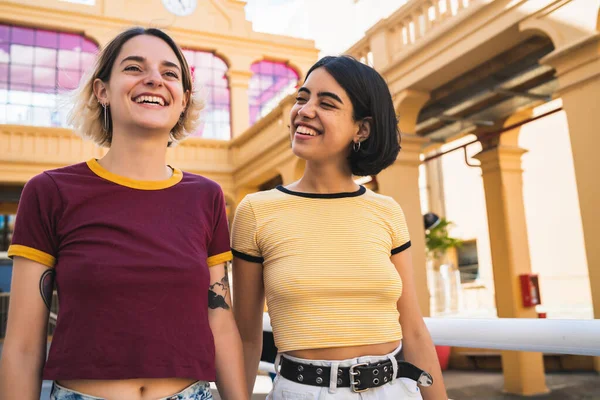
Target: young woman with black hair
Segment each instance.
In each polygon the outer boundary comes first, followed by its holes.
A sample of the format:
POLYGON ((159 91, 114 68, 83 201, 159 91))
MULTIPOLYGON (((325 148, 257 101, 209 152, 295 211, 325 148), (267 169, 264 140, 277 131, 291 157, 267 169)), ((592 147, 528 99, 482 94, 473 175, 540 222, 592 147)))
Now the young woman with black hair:
POLYGON ((409 235, 402 209, 392 198, 375 193, 355 183, 355 176, 375 175, 395 161, 400 149, 397 121, 390 92, 383 78, 373 69, 349 57, 324 57, 310 69, 291 111, 290 131, 293 153, 306 162, 303 178, 289 185, 249 195, 238 205, 232 229, 232 250, 234 254, 234 312, 243 343, 247 383, 251 387, 255 379, 262 339, 262 310, 266 298, 276 344, 280 354, 275 364, 279 372, 269 399, 392 399, 419 398, 442 400, 447 398, 435 350, 419 309, 413 278, 409 235))

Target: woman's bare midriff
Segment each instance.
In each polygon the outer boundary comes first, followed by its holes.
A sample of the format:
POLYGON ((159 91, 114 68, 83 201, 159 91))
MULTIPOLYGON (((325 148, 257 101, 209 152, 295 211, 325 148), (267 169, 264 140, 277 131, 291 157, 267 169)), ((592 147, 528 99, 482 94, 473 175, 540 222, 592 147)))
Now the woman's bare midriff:
POLYGON ((154 400, 169 396, 179 392, 196 382, 197 381, 192 379, 172 378, 167 378, 163 379, 142 379, 120 380, 63 380, 57 382, 59 385, 71 390, 91 396, 112 400, 154 400))
POLYGON ((294 357, 313 360, 343 360, 355 358, 363 356, 380 356, 388 354, 397 349, 400 344, 400 341, 396 341, 386 343, 370 345, 316 349, 310 349, 291 351, 284 353, 294 357))

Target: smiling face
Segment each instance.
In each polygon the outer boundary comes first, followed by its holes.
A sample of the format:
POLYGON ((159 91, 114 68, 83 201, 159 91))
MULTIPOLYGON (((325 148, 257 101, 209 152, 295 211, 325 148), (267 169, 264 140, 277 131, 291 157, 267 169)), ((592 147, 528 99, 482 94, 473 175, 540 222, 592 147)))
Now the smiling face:
POLYGON ((336 160, 341 161, 347 159, 353 141, 364 140, 365 136, 364 121, 355 121, 353 115, 353 108, 352 103, 346 92, 328 72, 325 68, 321 67, 316 69, 309 75, 304 84, 299 90, 296 101, 291 111, 291 128, 292 149, 295 154, 302 159, 314 161, 336 160))
POLYGON ((97 79, 94 83, 94 92, 100 102, 109 104, 112 121, 113 132, 129 132, 140 129, 160 132, 168 135, 178 121, 187 104, 189 92, 184 91, 182 80, 182 67, 175 53, 167 43, 158 37, 147 35, 138 35, 127 41, 122 47, 113 65, 108 82, 97 79))

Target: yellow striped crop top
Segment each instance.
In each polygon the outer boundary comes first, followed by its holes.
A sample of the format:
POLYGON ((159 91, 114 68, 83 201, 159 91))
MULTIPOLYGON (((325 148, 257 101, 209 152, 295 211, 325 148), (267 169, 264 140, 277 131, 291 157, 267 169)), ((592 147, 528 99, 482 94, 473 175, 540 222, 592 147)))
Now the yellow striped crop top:
POLYGON ((266 298, 276 345, 281 352, 297 350, 365 345, 391 342, 402 338, 397 302, 402 292, 402 280, 389 257, 410 247, 409 234, 402 209, 392 198, 375 193, 361 186, 357 192, 330 194, 318 194, 295 192, 280 186, 275 189, 247 195, 237 208, 232 228, 232 250, 235 257, 262 264, 266 298))

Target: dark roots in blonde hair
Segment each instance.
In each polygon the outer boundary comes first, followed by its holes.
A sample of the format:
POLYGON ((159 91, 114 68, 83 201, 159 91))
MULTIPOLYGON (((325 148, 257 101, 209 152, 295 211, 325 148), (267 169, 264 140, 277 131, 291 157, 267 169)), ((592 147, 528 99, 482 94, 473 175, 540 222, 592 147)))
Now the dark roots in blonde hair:
POLYGON ((100 52, 93 71, 88 72, 81 84, 74 94, 74 105, 69 115, 69 122, 79 136, 90 139, 102 146, 109 147, 112 141, 112 124, 110 112, 110 107, 107 107, 107 123, 104 122, 105 118, 103 107, 99 102, 93 91, 93 82, 97 79, 108 82, 115 62, 124 44, 136 36, 147 35, 158 37, 168 44, 175 54, 181 66, 183 90, 190 93, 190 98, 182 116, 171 131, 171 137, 169 144, 180 141, 189 134, 194 132, 200 123, 199 115, 204 106, 204 102, 199 98, 193 84, 191 72, 184 54, 171 37, 161 30, 154 28, 133 27, 128 29, 117 36, 100 52))

